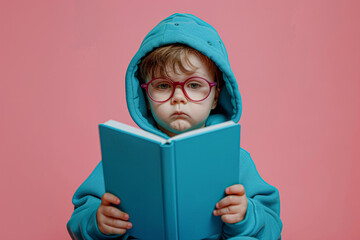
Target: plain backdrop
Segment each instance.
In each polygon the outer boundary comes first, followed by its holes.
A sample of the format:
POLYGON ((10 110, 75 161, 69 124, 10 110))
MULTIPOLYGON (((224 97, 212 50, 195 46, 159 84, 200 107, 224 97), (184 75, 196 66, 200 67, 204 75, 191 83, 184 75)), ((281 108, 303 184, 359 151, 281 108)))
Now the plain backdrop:
POLYGON ((359 202, 360 192, 360 28, 359 1, 341 0, 278 0, 266 1, 252 0, 214 1, 204 0, 160 1, 82 0, 74 1, 14 1, 0 2, 0 135, 1 164, 0 169, 1 196, 0 201, 0 230, 2 239, 69 239, 66 224, 74 210, 71 200, 75 191, 101 159, 98 124, 111 119, 134 125, 127 109, 125 98, 124 79, 126 68, 148 31, 164 18, 176 12, 185 12, 194 14, 211 24, 217 29, 227 48, 231 65, 238 82, 243 99, 242 132, 241 143, 243 148, 250 152, 260 174, 266 181, 279 189, 281 201, 281 216, 284 226, 282 235, 285 240, 338 239, 360 239, 358 226, 360 214, 359 202))

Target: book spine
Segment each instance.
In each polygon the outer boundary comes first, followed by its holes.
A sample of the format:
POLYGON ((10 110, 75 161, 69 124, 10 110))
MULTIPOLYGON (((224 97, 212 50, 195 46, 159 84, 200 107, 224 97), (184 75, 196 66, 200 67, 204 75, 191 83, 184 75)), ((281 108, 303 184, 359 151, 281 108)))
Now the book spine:
POLYGON ((176 188, 176 175, 174 157, 174 144, 172 143, 162 144, 161 156, 162 172, 163 201, 164 205, 164 215, 165 231, 165 235, 167 240, 178 240, 178 224, 177 219, 178 213, 177 215, 176 188))

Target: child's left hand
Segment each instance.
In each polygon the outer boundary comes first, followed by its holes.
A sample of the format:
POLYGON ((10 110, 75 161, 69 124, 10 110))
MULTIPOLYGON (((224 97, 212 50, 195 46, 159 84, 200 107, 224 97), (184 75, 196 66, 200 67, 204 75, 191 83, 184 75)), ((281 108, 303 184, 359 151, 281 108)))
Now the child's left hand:
POLYGON ((231 224, 239 222, 243 220, 245 216, 247 209, 247 199, 244 186, 240 184, 235 184, 225 189, 225 192, 228 196, 225 197, 216 204, 216 210, 212 211, 215 216, 221 216, 222 221, 231 224))

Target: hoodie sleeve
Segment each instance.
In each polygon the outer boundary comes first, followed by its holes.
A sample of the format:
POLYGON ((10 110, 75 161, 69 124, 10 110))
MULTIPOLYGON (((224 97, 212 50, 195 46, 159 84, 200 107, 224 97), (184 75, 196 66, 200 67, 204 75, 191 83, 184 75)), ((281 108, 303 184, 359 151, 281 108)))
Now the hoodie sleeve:
POLYGON ((224 223, 222 237, 224 239, 249 239, 272 240, 282 239, 281 238, 282 223, 280 217, 280 199, 278 190, 274 187, 268 184, 262 179, 257 171, 254 163, 251 158, 250 154, 241 148, 240 155, 240 184, 244 185, 248 201, 247 212, 243 221, 233 224, 224 223))
POLYGON ((104 178, 103 177, 102 162, 100 162, 91 174, 77 190, 74 195, 72 201, 74 205, 74 211, 70 219, 67 224, 67 228, 70 235, 72 239, 77 240, 84 239, 89 240, 96 239, 119 239, 123 240, 130 239, 127 234, 123 235, 106 235, 100 232, 97 225, 96 214, 97 210, 100 205, 102 196, 105 192, 104 178))

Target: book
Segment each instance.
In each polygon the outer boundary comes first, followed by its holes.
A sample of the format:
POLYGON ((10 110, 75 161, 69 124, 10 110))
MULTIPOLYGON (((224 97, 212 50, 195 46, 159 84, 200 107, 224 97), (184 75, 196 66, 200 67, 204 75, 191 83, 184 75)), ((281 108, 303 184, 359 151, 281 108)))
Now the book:
POLYGON ((109 192, 120 198, 121 202, 117 207, 121 210, 129 214, 133 227, 126 232, 131 236, 145 240, 149 239, 164 240, 197 240, 221 233, 222 225, 221 217, 213 215, 216 203, 225 197, 225 188, 239 182, 240 124, 230 121, 186 132, 168 139, 113 120, 108 121, 99 125, 99 131, 106 192, 109 192))

